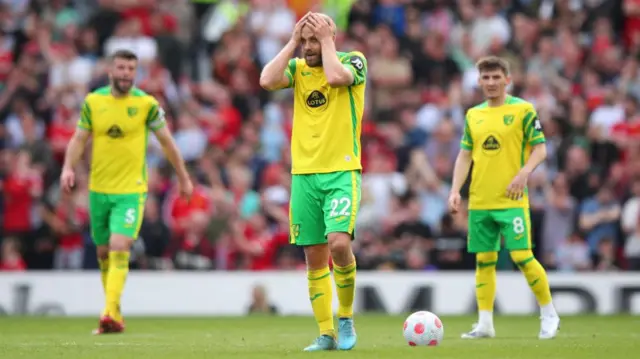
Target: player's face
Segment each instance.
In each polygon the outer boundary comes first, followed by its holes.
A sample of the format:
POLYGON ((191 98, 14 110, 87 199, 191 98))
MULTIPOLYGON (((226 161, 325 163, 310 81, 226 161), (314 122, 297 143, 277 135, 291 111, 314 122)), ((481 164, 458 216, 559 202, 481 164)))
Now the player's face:
POLYGON ((122 93, 126 93, 130 91, 133 86, 135 77, 136 76, 137 62, 136 60, 131 60, 120 58, 115 58, 113 61, 111 71, 109 75, 112 85, 118 92, 122 93))
POLYGON ((322 66, 321 45, 311 28, 307 26, 304 26, 301 31, 301 49, 307 65, 312 67, 322 66))
POLYGON ((494 70, 485 71, 481 72, 479 78, 479 85, 481 88, 486 99, 498 98, 504 95, 506 87, 510 84, 510 77, 506 76, 499 68, 494 70))

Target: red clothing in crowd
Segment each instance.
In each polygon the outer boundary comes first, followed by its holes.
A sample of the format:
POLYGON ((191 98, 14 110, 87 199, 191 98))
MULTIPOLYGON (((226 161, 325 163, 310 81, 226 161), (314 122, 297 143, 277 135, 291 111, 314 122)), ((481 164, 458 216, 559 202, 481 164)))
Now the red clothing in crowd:
MULTIPOLYGON (((84 208, 77 208, 71 213, 69 213, 69 208, 62 204, 55 209, 55 214, 62 222, 68 222, 68 218, 70 214, 75 217, 72 220, 80 226, 88 223, 89 219, 88 209, 84 208)), ((59 238, 59 247, 68 250, 80 248, 84 246, 84 240, 81 232, 75 232, 64 235, 59 238)))
POLYGON ((252 244, 259 244, 263 251, 262 255, 251 257, 249 267, 249 269, 254 271, 275 269, 275 262, 277 251, 280 247, 288 244, 288 233, 279 233, 273 234, 267 231, 257 232, 249 226, 247 226, 244 234, 246 239, 252 244))
POLYGON ((11 48, 5 47, 0 49, 0 81, 6 81, 10 72, 11 66, 13 62, 13 53, 11 48))
POLYGON ((68 144, 76 129, 76 122, 72 119, 73 113, 64 107, 60 107, 56 112, 53 120, 48 129, 48 133, 49 141, 51 142, 55 157, 61 163, 64 159, 64 153, 66 149, 66 144, 68 144))
POLYGON ((230 106, 224 106, 217 110, 217 115, 222 123, 220 127, 212 131, 209 137, 209 141, 211 144, 221 148, 227 148, 231 144, 239 137, 242 126, 242 117, 240 112, 233 106, 229 105, 230 106))
POLYGON ((195 186, 193 193, 189 201, 180 195, 179 191, 175 188, 169 193, 164 204, 163 215, 164 222, 172 231, 173 235, 182 235, 185 229, 181 227, 180 222, 188 217, 196 211, 203 211, 207 213, 212 213, 213 208, 206 188, 202 186, 195 186))
POLYGON ((23 233, 31 230, 31 213, 33 202, 32 193, 32 189, 37 186, 42 186, 42 180, 36 177, 20 177, 12 173, 5 179, 3 188, 4 196, 4 231, 10 233, 23 233))
MULTIPOLYGON (((624 35, 625 45, 630 48, 636 41, 636 43, 640 41, 640 16, 636 15, 634 16, 627 16, 625 20, 624 29, 624 35)), ((633 5, 637 7, 640 6, 640 0, 624 0, 625 5, 633 5)))
MULTIPOLYGON (((136 6, 126 10, 121 13, 124 18, 128 20, 133 19, 140 21, 142 33, 147 36, 153 36, 158 35, 153 32, 152 19, 152 13, 148 6, 136 6)), ((178 23, 175 17, 170 14, 160 14, 161 18, 162 28, 169 33, 174 33, 178 28, 178 23)))
MULTIPOLYGON (((618 123, 611 128, 612 136, 624 139, 624 141, 628 143, 632 142, 636 142, 640 140, 640 116, 623 122, 618 123)), ((627 163, 628 154, 625 150, 622 154, 622 159, 623 163, 627 163)))
POLYGON ((27 269, 26 264, 22 258, 18 257, 11 260, 0 260, 0 271, 23 271, 27 269))

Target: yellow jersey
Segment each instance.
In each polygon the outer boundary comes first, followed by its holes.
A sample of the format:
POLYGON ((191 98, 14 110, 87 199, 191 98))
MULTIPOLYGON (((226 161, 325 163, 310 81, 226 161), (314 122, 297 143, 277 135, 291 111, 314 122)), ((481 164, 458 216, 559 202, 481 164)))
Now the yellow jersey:
POLYGON ((460 144, 461 148, 472 152, 473 166, 469 198, 469 209, 492 209, 529 208, 529 202, 527 191, 521 200, 512 200, 506 196, 507 189, 511 182, 528 160, 532 146, 545 142, 545 138, 536 112, 532 104, 516 97, 507 96, 504 105, 497 107, 489 107, 486 102, 468 110, 466 115, 464 132, 460 144))
POLYGON ((91 133, 92 137, 92 153, 89 186, 91 191, 109 194, 143 193, 147 191, 147 179, 146 156, 149 130, 155 131, 165 126, 165 113, 153 97, 136 88, 132 89, 127 96, 115 97, 111 94, 111 87, 103 87, 86 96, 81 112, 78 127, 91 133))
POLYGON ((367 66, 366 58, 361 52, 337 53, 342 64, 353 73, 354 81, 350 86, 334 88, 328 84, 322 67, 309 67, 304 59, 296 58, 290 60, 285 73, 289 80, 288 87, 294 87, 294 108, 291 144, 292 166, 292 174, 308 174, 355 170, 361 170, 361 122, 364 108, 367 66))

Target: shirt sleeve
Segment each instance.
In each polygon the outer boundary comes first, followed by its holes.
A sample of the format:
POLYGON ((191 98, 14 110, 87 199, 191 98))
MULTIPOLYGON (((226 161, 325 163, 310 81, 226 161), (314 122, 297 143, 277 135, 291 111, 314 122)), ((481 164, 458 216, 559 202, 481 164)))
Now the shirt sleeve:
POLYGON ((91 112, 87 99, 85 97, 85 100, 81 108, 80 115, 80 117, 78 121, 77 127, 83 129, 83 130, 92 131, 91 112))
POLYGON ((354 81, 352 85, 353 86, 364 84, 366 82, 367 70, 367 61, 365 57, 362 53, 358 52, 351 52, 344 55, 340 58, 341 62, 345 67, 351 71, 354 77, 354 81))
POLYGON ((473 147, 473 142, 468 123, 468 113, 465 118, 463 134, 460 143, 460 148, 469 151, 471 151, 473 147))
POLYGON ((166 126, 165 112, 156 100, 154 99, 151 105, 147 116, 146 123, 147 127, 153 131, 156 131, 166 126))
POLYGON ((527 108, 523 122, 523 128, 525 141, 530 145, 535 145, 546 142, 546 141, 541 124, 536 111, 532 106, 527 108))
POLYGON ((297 64, 297 59, 290 59, 287 67, 284 73, 287 77, 289 81, 288 86, 287 84, 286 88, 290 88, 294 87, 295 83, 295 76, 297 64))

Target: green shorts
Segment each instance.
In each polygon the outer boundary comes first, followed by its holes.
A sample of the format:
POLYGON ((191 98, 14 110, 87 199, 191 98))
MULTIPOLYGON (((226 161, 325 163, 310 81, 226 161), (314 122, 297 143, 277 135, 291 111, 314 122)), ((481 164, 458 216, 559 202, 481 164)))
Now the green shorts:
POLYGON ((134 194, 107 194, 90 191, 89 196, 89 207, 91 236, 96 246, 101 246, 108 245, 111 234, 119 234, 136 240, 142 223, 146 197, 146 193, 134 194))
POLYGON ((290 222, 290 243, 303 246, 327 244, 327 237, 328 233, 342 232, 347 233, 354 237, 356 219, 361 197, 361 172, 357 171, 344 171, 320 174, 292 175, 290 208, 289 212, 290 222))
POLYGON ((469 253, 488 252, 496 252, 500 250, 501 246, 501 237, 504 238, 505 246, 509 251, 516 250, 525 250, 532 249, 530 212, 528 208, 513 208, 509 209, 483 210, 469 210, 468 223, 469 230, 467 247, 469 253))

